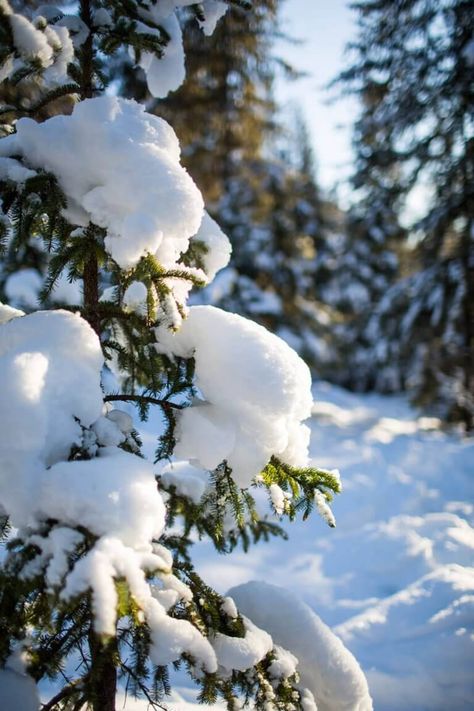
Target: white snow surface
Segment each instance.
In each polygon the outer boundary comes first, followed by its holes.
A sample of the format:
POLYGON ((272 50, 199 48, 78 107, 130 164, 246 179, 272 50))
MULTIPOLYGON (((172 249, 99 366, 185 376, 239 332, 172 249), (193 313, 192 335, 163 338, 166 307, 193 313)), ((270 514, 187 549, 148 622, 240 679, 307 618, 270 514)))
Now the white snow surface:
POLYGON ((85 226, 91 221, 107 230, 106 247, 113 259, 124 269, 132 267, 147 253, 153 254, 166 266, 172 266, 188 246, 189 240, 199 229, 203 214, 203 200, 200 192, 189 175, 179 162, 180 154, 179 143, 173 130, 164 120, 145 112, 144 107, 137 103, 111 96, 104 96, 80 102, 70 116, 56 116, 41 124, 27 118, 18 120, 16 134, 3 139, 0 144, 0 155, 10 157, 20 153, 28 168, 48 170, 55 175, 68 200, 65 216, 73 225, 85 226))
POLYGON ((49 466, 67 457, 72 445, 81 442, 81 429, 77 419, 86 427, 92 424, 102 412, 102 396, 100 386, 100 371, 103 360, 98 339, 88 324, 77 316, 62 311, 52 312, 37 312, 31 315, 12 319, 0 326, 0 475, 0 502, 12 517, 12 523, 17 526, 27 526, 34 516, 37 498, 35 494, 41 476, 49 466))
POLYGON ((227 11, 228 7, 226 3, 219 0, 205 0, 202 4, 205 19, 204 22, 200 22, 200 26, 206 36, 212 35, 219 20, 224 16, 227 11))
POLYGON ((0 325, 5 323, 16 317, 23 316, 24 312, 20 310, 0 302, 0 325))
POLYGON ((178 440, 175 455, 205 469, 214 469, 225 459, 232 469, 234 478, 241 487, 246 487, 265 466, 273 455, 294 466, 306 466, 308 459, 309 428, 301 423, 311 414, 311 378, 307 366, 287 344, 261 326, 247 319, 211 306, 192 306, 179 331, 175 334, 165 327, 157 328, 157 350, 173 356, 194 357, 196 384, 203 397, 181 413, 178 425, 178 440))
POLYGON ((222 231, 217 223, 204 211, 202 221, 198 231, 191 241, 199 242, 205 245, 207 252, 203 255, 204 271, 210 283, 213 280, 218 271, 226 267, 229 262, 232 248, 229 239, 222 231))
MULTIPOLYGON (((466 711, 474 702, 472 663, 474 647, 474 589, 472 563, 474 509, 473 500, 474 441, 454 432, 442 432, 437 421, 420 416, 401 396, 354 395, 324 383, 315 384, 311 452, 317 464, 329 468, 340 466, 345 490, 333 503, 339 528, 330 530, 318 516, 286 526, 291 539, 257 546, 245 554, 238 550, 228 556, 217 556, 210 544, 195 544, 198 573, 223 594, 233 586, 260 578, 290 589, 330 625, 359 662, 367 678, 376 711, 466 711)), ((197 711, 200 707, 188 677, 184 673, 175 679, 174 691, 166 706, 174 711, 197 711)), ((126 711, 145 711, 147 703, 127 698, 126 711)), ((278 608, 283 620, 291 610, 292 606, 278 608)), ((305 709, 314 710, 308 691, 305 709)), ((223 711, 225 704, 212 705, 212 711, 223 711)), ((150 452, 155 446, 154 437, 149 440, 150 452)), ((232 603, 225 608, 234 613, 232 603)))
MULTIPOLYGON (((176 12, 178 8, 194 4, 195 0, 156 0, 145 7, 139 8, 139 16, 146 21, 151 21, 164 29, 169 37, 169 41, 163 49, 163 55, 159 58, 149 52, 142 52, 139 64, 144 70, 150 93, 157 98, 163 98, 169 93, 178 89, 185 79, 185 57, 181 27, 176 12)), ((218 21, 225 13, 227 9, 227 4, 218 0, 205 0, 202 6, 205 19, 199 24, 205 35, 212 35, 218 21)), ((159 35, 158 30, 144 23, 142 27, 138 26, 138 31, 159 35)))
MULTIPOLYGON (((163 50, 163 56, 159 58, 148 52, 143 52, 139 64, 145 72, 148 87, 151 94, 157 98, 163 98, 169 93, 179 88, 185 79, 185 58, 181 28, 176 14, 172 13, 165 17, 157 18, 157 20, 169 36, 169 41, 163 50)), ((144 31, 154 34, 154 29, 144 25, 144 31)))
POLYGON ((73 61, 74 55, 73 44, 67 27, 47 25, 44 17, 37 17, 33 23, 22 15, 13 12, 11 7, 6 0, 2 0, 2 9, 6 17, 11 29, 16 57, 8 56, 0 68, 0 77, 2 81, 8 78, 24 63, 29 64, 33 61, 39 62, 43 69, 41 75, 35 76, 32 80, 52 88, 68 81, 67 70, 68 64, 73 61))
MULTIPOLYGON (((315 383, 311 451, 315 463, 328 469, 339 466, 345 487, 332 504, 338 523, 337 529, 329 529, 318 516, 285 526, 290 538, 286 544, 279 540, 253 548, 246 554, 239 550, 224 558, 216 555, 209 544, 200 544, 195 553, 199 574, 224 595, 230 587, 260 578, 292 590, 331 626, 355 657, 365 673, 375 709, 385 711, 465 711, 474 705, 472 662, 474 651, 474 580, 472 567, 474 558, 474 440, 456 432, 444 432, 436 420, 421 415, 400 396, 356 395, 324 383, 315 383)), ((245 608, 243 612, 260 627, 266 627, 245 608)), ((280 606, 280 615, 286 620, 288 607, 280 606)))
POLYGON ((209 482, 209 472, 196 468, 186 461, 174 461, 165 465, 160 473, 160 479, 163 485, 167 488, 174 486, 178 495, 188 498, 194 503, 198 504, 202 497, 209 482))
POLYGON ((26 268, 13 273, 6 278, 4 289, 10 305, 16 307, 31 309, 38 309, 39 299, 39 293, 43 285, 43 281, 38 271, 32 268, 26 268))
POLYGON ((25 674, 21 674, 9 669, 0 669, 0 691, 1 707, 2 711, 38 711, 39 707, 39 701, 37 688, 33 679, 25 674))
POLYGON ((364 675, 353 656, 336 636, 305 603, 283 588, 261 582, 250 582, 231 589, 229 593, 236 603, 239 610, 272 635, 274 642, 295 655, 298 660, 298 669, 301 685, 312 692, 317 704, 318 711, 371 711, 373 707, 364 675))
POLYGON ((259 628, 250 620, 244 616, 243 620, 245 631, 245 637, 233 637, 219 633, 216 634, 211 640, 219 665, 224 672, 231 672, 233 669, 241 671, 245 671, 251 668, 265 657, 273 649, 273 643, 272 638, 267 631, 259 628))

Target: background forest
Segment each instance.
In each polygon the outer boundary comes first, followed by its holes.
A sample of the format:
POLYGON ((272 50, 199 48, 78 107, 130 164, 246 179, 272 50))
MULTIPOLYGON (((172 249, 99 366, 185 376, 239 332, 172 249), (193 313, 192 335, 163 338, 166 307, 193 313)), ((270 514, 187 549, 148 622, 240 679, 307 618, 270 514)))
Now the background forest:
POLYGON ((0 0, 0 243, 0 358, 0 488, 0 532, 6 545, 0 561, 0 711, 3 692, 15 711, 17 689, 7 696, 11 680, 25 682, 25 711, 143 710, 149 706, 184 711, 204 703, 215 709, 237 709, 245 697, 253 708, 310 711, 388 711, 461 711, 472 706, 474 505, 472 475, 474 398, 474 7, 470 0, 359 0, 350 4, 354 33, 324 95, 349 106, 352 158, 332 185, 320 180, 313 133, 302 105, 282 100, 281 84, 305 82, 303 72, 285 58, 285 47, 297 42, 286 19, 306 6, 296 0, 157 0, 90 0, 46 6, 36 0, 0 0), (52 444, 38 444, 32 402, 15 409, 19 391, 34 390, 34 374, 16 389, 8 367, 22 327, 33 355, 44 350, 52 365, 38 422, 51 408, 52 444), (150 487, 111 529, 117 475, 126 498, 135 475, 150 487), (108 186, 110 204, 74 193, 76 172, 88 190, 108 186), (94 415, 77 415, 91 394, 77 386, 94 374, 94 415), (146 220, 151 215, 167 238, 157 247, 146 220), (102 579, 90 562, 97 551, 108 572, 102 579), (22 645, 31 647, 28 662, 20 662, 22 645), (44 311, 53 318, 49 344, 44 311), (346 649, 318 619, 316 613, 334 630, 346 649), (288 588, 296 597, 255 578, 288 588), (104 487, 94 496, 98 471, 104 487))

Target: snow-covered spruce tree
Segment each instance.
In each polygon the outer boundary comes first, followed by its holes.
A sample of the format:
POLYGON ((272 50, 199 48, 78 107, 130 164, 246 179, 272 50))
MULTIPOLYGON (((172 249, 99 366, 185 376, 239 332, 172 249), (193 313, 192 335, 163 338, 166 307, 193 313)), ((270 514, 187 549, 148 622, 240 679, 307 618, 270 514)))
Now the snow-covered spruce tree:
MULTIPOLYGON (((354 125, 352 142, 356 169, 351 178, 354 202, 347 212, 340 239, 334 243, 333 256, 335 264, 329 279, 326 298, 336 309, 338 318, 333 330, 337 357, 327 375, 330 379, 356 390, 378 389, 391 391, 401 389, 391 367, 374 367, 374 346, 379 352, 388 347, 382 336, 375 345, 367 333, 367 327, 374 309, 397 278, 399 265, 398 254, 406 235, 399 222, 400 195, 402 191, 399 172, 393 162, 393 141, 391 128, 379 121, 378 114, 385 87, 377 82, 371 66, 367 63, 357 76, 357 94, 360 100, 361 112, 354 125)), ((350 68, 338 81, 355 81, 356 71, 350 68)))
MULTIPOLYGON (((396 218, 400 216, 401 201, 419 193, 417 216, 412 222, 404 272, 390 290, 383 292, 365 327, 366 363, 372 362, 374 371, 391 374, 393 385, 412 389, 418 403, 434 408, 445 418, 463 421, 470 428, 473 422, 474 403, 472 399, 474 370, 472 354, 474 319, 474 227, 474 151, 473 135, 474 95, 472 77, 474 62, 473 5, 466 0, 375 2, 365 0, 354 5, 359 14, 359 37, 354 45, 355 59, 353 66, 341 76, 348 88, 363 97, 369 93, 376 98, 367 129, 372 133, 372 149, 363 155, 367 166, 366 185, 383 161, 386 194, 392 194, 388 216, 384 215, 382 230, 389 235, 394 209, 396 218)), ((359 153, 365 149, 361 140, 359 153)))
POLYGON ((292 127, 285 130, 274 143, 266 148, 265 157, 256 171, 258 190, 254 196, 248 195, 249 205, 252 209, 246 233, 236 243, 229 269, 230 279, 224 269, 221 277, 227 289, 217 287, 216 294, 220 305, 250 316, 286 339, 303 356, 307 363, 317 368, 324 357, 327 314, 325 305, 321 303, 321 287, 325 280, 326 241, 329 227, 326 215, 326 205, 316 184, 314 160, 304 120, 300 114, 294 112, 292 127))
MULTIPOLYGON (((221 553, 282 532, 274 520, 258 513, 252 492, 255 485, 267 489, 274 514, 306 517, 315 506, 331 526, 335 523, 327 502, 340 487, 336 473, 309 467, 307 418, 311 410, 310 372, 292 349, 263 328, 239 316, 209 306, 186 307, 190 287, 204 285, 228 262, 229 241, 206 214, 199 190, 181 165, 179 144, 171 127, 136 103, 106 94, 114 54, 128 47, 137 65, 144 67, 150 89, 158 95, 178 87, 184 76, 184 58, 176 6, 191 5, 188 0, 80 2, 76 13, 45 5, 33 19, 14 12, 6 0, 0 0, 0 73, 8 100, 1 108, 0 181, 2 242, 10 256, 35 239, 49 255, 44 300, 64 273, 82 288, 82 302, 61 310, 40 310, 26 315, 8 305, 0 305, 0 499, 6 552, 0 570, 0 660, 6 674, 22 668, 35 682, 52 678, 57 692, 41 709, 114 711, 118 683, 157 708, 169 689, 169 665, 183 665, 199 687, 202 703, 222 697, 230 710, 252 701, 259 709, 316 709, 313 692, 298 681, 297 660, 201 580, 192 567, 191 538, 207 535, 221 553), (143 420, 156 409, 162 420, 155 465, 146 459, 130 411, 133 404, 143 420)), ((330 686, 335 708, 357 708, 371 709, 366 684, 350 684, 349 700, 340 706, 337 683, 330 686)), ((210 0, 194 8, 199 23, 208 32, 228 7, 210 0)))

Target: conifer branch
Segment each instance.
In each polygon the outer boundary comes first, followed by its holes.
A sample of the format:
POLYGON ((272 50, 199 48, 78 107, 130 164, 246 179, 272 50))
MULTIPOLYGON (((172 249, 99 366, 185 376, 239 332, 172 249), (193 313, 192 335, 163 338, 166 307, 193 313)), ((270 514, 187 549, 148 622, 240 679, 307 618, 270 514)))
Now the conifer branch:
POLYGON ((159 406, 165 409, 171 408, 176 409, 184 409, 187 405, 182 405, 146 395, 130 394, 116 394, 112 395, 107 395, 103 398, 105 402, 122 401, 128 401, 142 404, 143 402, 150 404, 159 406))

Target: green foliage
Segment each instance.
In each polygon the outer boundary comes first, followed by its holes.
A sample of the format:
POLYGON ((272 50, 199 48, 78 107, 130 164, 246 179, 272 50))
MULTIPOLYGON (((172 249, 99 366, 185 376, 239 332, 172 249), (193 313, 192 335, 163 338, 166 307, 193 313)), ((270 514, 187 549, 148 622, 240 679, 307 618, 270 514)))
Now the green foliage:
POLYGON ((328 502, 332 501, 334 494, 340 493, 341 489, 340 481, 332 472, 322 469, 309 467, 305 468, 296 468, 282 462, 277 457, 273 457, 262 472, 261 477, 263 484, 268 487, 276 483, 284 492, 288 492, 291 496, 286 499, 285 513, 293 521, 297 513, 302 512, 302 519, 306 520, 314 508, 314 494, 316 490, 320 492, 328 502))
MULTIPOLYGON (((167 545, 173 548, 182 557, 190 561, 188 550, 192 534, 197 534, 199 538, 209 538, 220 553, 229 553, 240 544, 245 552, 250 546, 262 540, 267 542, 272 536, 286 538, 286 533, 274 522, 261 517, 257 510, 254 499, 249 490, 241 490, 233 480, 231 470, 224 461, 215 471, 210 473, 210 485, 197 505, 186 497, 180 496, 173 487, 168 488, 169 498, 167 505, 169 527, 182 520, 183 531, 182 536, 167 539, 167 545)), ((160 482, 160 488, 166 488, 160 482)))

